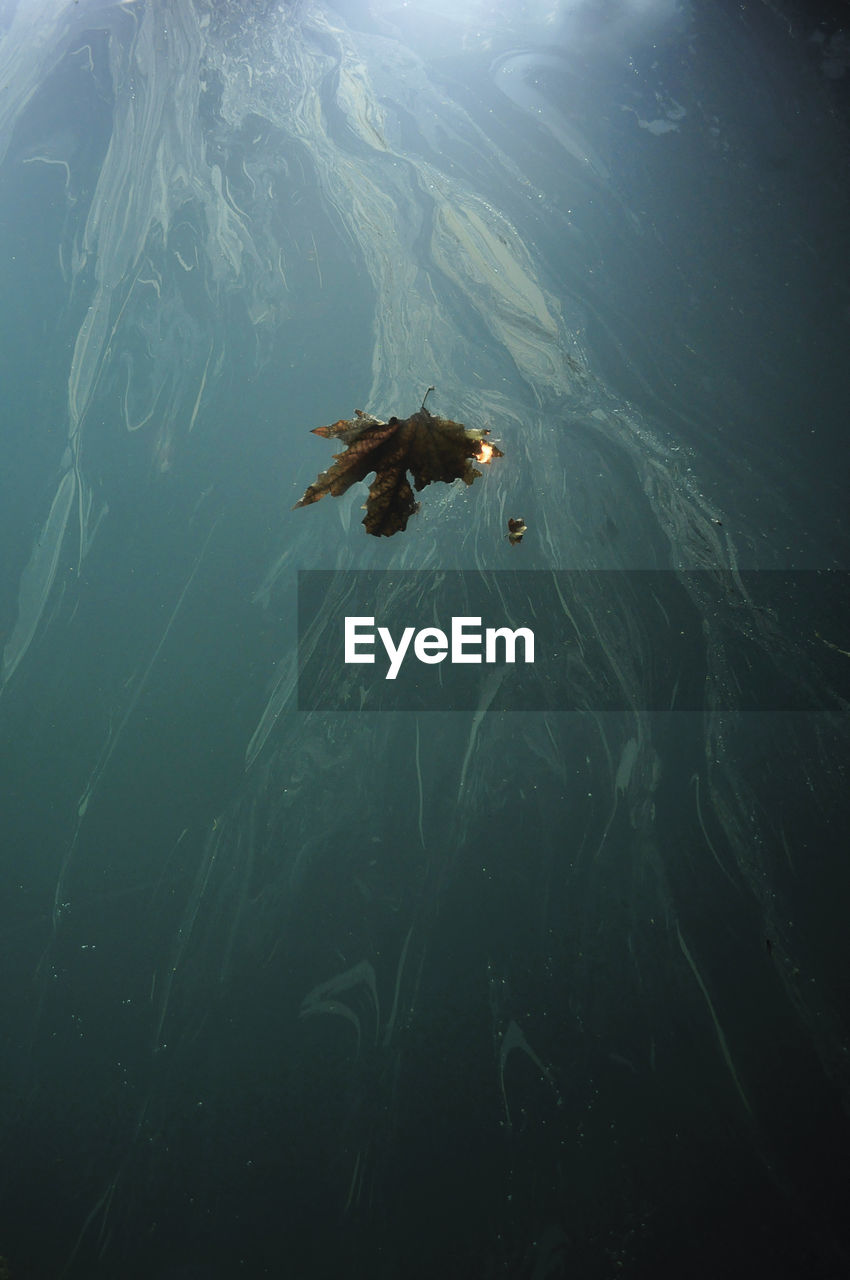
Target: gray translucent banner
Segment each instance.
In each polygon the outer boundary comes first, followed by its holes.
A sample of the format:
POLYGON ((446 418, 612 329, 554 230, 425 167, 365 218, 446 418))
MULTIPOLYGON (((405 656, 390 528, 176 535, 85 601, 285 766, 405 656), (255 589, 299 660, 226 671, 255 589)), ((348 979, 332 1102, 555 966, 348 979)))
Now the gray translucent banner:
POLYGON ((847 574, 841 571, 497 571, 308 571, 298 574, 299 664, 299 708, 303 710, 424 710, 589 711, 817 711, 850 708, 850 617, 847 574))

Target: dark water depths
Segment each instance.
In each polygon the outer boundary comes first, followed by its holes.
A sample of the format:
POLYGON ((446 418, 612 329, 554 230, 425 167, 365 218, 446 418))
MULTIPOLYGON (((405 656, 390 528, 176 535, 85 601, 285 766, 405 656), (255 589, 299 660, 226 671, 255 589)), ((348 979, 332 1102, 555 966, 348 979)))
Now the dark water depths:
MULTIPOLYGON (((4 6, 0 77, 3 466, 0 470, 0 1029, 0 1249, 14 1277, 388 1277, 839 1276, 848 1267, 848 1053, 846 608, 817 613, 818 572, 848 569, 847 35, 775 4, 414 4, 34 3, 4 6), (374 713, 297 710, 296 579, 298 569, 516 569, 668 571, 695 625, 681 669, 708 682, 703 710, 651 712, 643 677, 659 617, 627 610, 599 572, 547 624, 580 615, 568 652, 579 674, 601 664, 621 710, 503 711, 498 673, 483 667, 477 710, 374 713), (309 429, 364 410, 408 415, 433 383, 433 410, 492 432, 505 454, 472 488, 430 486, 406 533, 378 541, 359 527, 364 490, 289 510, 332 453, 309 429), (748 651, 775 669, 810 712, 748 711, 736 697, 748 651), (505 521, 520 513, 530 528, 520 548, 508 547, 505 521)), ((331 692, 357 706, 357 676, 330 669, 331 692)))

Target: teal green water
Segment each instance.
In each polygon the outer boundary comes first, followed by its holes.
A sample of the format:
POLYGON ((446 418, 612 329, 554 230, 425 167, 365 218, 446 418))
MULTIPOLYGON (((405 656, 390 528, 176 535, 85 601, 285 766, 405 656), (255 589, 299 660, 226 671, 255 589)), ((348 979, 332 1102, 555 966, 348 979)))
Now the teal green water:
POLYGON ((846 1265, 847 1104, 847 614, 840 601, 818 612, 818 571, 847 569, 847 116, 841 34, 770 7, 558 4, 502 12, 479 6, 153 3, 97 4, 6 6, 0 50, 0 375, 4 464, 0 472, 0 953, 2 961, 0 1248, 13 1277, 339 1276, 386 1277, 837 1276, 846 1265), (543 605, 581 689, 602 670, 616 710, 504 709, 499 673, 484 668, 473 708, 366 713, 356 673, 324 663, 333 711, 298 710, 298 570, 505 570, 595 570, 593 595, 543 605), (383 419, 413 413, 432 384, 431 411, 490 432, 504 453, 472 487, 429 485, 405 533, 373 539, 360 526, 366 487, 292 511, 334 450, 310 430, 366 410, 383 419), (601 570, 665 572, 687 606, 681 678, 706 684, 688 711, 647 710, 658 633, 679 653, 662 601, 631 611, 601 587, 601 570), (752 653, 780 674, 806 712, 753 711, 741 685, 752 653), (528 524, 520 547, 507 542, 508 517, 528 524))

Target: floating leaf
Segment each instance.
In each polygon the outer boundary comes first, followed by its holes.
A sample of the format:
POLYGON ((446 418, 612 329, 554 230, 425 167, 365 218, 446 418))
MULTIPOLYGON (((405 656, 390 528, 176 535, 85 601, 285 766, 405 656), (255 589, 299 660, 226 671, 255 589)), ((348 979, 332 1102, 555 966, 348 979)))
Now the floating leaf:
POLYGON ((502 451, 485 439, 489 431, 466 428, 460 423, 433 415, 426 409, 424 399, 420 410, 404 420, 393 416, 387 422, 357 409, 352 420, 340 420, 328 426, 314 429, 314 434, 342 441, 346 447, 344 452, 334 455, 335 461, 305 492, 296 507, 310 505, 326 495, 341 496, 354 484, 374 472, 363 522, 367 532, 376 536, 390 536, 406 528, 408 519, 419 509, 412 490, 420 491, 432 482, 449 483, 459 478, 470 486, 481 473, 473 464, 473 460, 487 465, 493 457, 504 457, 502 451))

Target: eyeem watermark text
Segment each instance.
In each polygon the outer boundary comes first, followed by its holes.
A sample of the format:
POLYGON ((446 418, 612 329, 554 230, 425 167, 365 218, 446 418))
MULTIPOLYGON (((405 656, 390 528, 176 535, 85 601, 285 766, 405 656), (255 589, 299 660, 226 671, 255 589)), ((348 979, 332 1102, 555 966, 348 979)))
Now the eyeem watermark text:
POLYGON ((534 633, 530 628, 488 627, 481 631, 482 617, 452 616, 449 634, 437 627, 416 628, 412 626, 404 627, 396 641, 388 627, 375 627, 375 616, 346 616, 344 620, 344 660, 346 664, 375 664, 376 635, 384 647, 389 663, 385 679, 395 680, 412 646, 412 657, 426 665, 440 664, 448 657, 452 664, 516 663, 518 644, 522 651, 522 660, 527 664, 534 664, 534 633))
POLYGON ((301 711, 403 712, 492 711, 606 713, 740 711, 811 711, 850 705, 850 664, 846 659, 850 572, 839 571, 567 570, 501 570, 300 570, 298 576, 298 706, 301 711), (784 646, 778 646, 765 618, 781 619, 784 646), (724 627, 724 663, 714 658, 717 627, 724 627))

